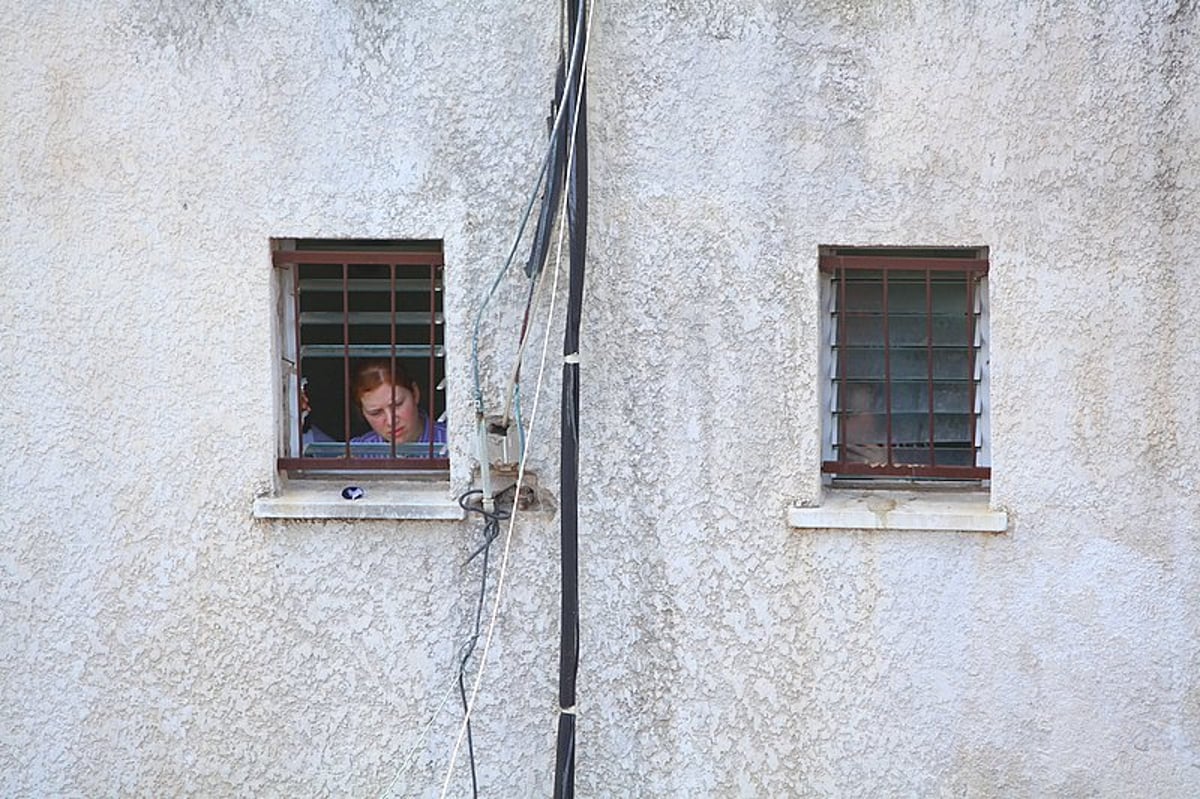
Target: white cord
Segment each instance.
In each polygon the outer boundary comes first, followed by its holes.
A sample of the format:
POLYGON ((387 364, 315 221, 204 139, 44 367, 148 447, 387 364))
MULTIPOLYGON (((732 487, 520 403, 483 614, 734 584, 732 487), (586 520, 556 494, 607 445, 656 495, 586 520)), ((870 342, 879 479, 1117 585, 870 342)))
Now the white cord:
MULTIPOLYGON (((519 462, 513 510, 505 536, 502 558, 488 626, 469 700, 447 767, 439 798, 445 799, 461 745, 472 714, 486 668, 506 578, 513 533, 518 514, 515 499, 519 495, 523 482, 528 454, 532 446, 530 440, 519 462)), ((531 440, 537 416, 557 295, 564 232, 567 226, 563 223, 560 227, 555 260, 551 299, 529 426, 531 440)), ((586 77, 588 47, 595 4, 594 0, 589 6, 584 45, 580 66, 580 86, 586 77)), ((573 164, 574 142, 576 138, 580 104, 584 93, 580 90, 577 94, 570 143, 567 170, 569 175, 573 164)), ((565 219, 569 192, 563 192, 562 211, 565 219)))
POLYGON ((402 765, 397 771, 393 778, 379 795, 379 799, 384 799, 390 795, 397 782, 409 772, 415 763, 416 753, 423 744, 435 722, 452 695, 457 681, 457 674, 455 674, 445 691, 441 700, 435 709, 429 721, 420 732, 415 743, 408 751, 401 761, 402 765))

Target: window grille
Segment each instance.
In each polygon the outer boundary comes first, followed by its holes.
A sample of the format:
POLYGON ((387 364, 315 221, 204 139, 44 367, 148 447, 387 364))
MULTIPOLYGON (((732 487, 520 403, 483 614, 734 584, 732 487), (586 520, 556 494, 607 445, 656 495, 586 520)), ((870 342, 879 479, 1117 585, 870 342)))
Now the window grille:
POLYGON ((283 295, 283 365, 286 425, 278 468, 293 471, 365 470, 378 471, 447 470, 443 280, 444 264, 440 242, 399 242, 291 240, 277 242, 272 261, 281 272, 283 295), (418 396, 422 431, 419 441, 399 442, 373 435, 353 393, 357 370, 369 363, 383 364, 390 375, 408 377, 418 396))
POLYGON ((820 253, 820 270, 827 276, 829 399, 822 471, 838 477, 875 478, 990 479, 987 401, 987 249, 951 250, 881 250, 830 247, 820 253))

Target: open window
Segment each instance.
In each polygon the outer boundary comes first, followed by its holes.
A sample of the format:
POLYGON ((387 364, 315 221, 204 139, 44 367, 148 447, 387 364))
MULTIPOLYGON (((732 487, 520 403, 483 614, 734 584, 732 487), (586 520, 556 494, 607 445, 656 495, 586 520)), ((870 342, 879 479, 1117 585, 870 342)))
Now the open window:
POLYGON ((445 386, 445 350, 443 312, 443 255, 440 241, 274 239, 273 264, 279 272, 284 411, 277 468, 288 472, 355 471, 443 471, 448 469, 445 386))
POLYGON ((987 248, 920 249, 830 247, 821 248, 819 258, 827 317, 825 358, 828 371, 822 471, 836 480, 908 479, 980 481, 990 479, 987 282, 988 258, 987 248))

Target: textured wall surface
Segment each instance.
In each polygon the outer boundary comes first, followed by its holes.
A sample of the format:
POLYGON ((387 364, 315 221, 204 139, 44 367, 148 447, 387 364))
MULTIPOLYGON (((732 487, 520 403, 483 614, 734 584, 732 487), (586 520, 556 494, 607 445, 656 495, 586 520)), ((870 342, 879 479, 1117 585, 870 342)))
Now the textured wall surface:
MULTIPOLYGON (((1200 793, 1200 375, 1194 319, 1200 243, 1200 12, 1192 2, 1033 3, 612 1, 596 7, 589 66, 593 211, 583 341, 579 793, 594 796, 1192 796, 1200 793), (1012 520, 1005 535, 789 530, 786 507, 820 500, 818 244, 990 246, 993 500, 1012 520)), ((478 523, 263 521, 251 518, 252 499, 272 489, 277 412, 270 237, 442 238, 446 245, 453 488, 471 481, 469 333, 485 289, 502 263, 540 158, 558 38, 558 9, 523 3, 95 2, 14 2, 0 8, 0 474, 0 795, 122 795, 439 795, 457 729, 454 664, 473 621, 478 523)), ((557 516, 549 509, 519 518, 474 733, 483 796, 546 796, 551 785, 557 661, 557 516)), ((481 337, 485 389, 494 401, 514 354, 522 279, 504 279, 481 337)), ((555 496, 558 368, 552 357, 531 442, 531 467, 555 496)), ((448 794, 470 793, 461 755, 448 794)))

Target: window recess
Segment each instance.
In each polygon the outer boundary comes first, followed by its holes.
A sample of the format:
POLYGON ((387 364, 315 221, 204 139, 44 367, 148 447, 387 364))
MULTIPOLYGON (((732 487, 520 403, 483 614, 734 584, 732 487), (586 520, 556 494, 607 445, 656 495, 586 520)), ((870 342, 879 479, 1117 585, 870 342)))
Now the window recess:
POLYGON ((272 263, 280 272, 282 292, 282 369, 285 410, 278 469, 291 472, 343 471, 402 472, 447 471, 443 280, 444 262, 440 241, 276 240, 272 263))
POLYGON ((827 346, 828 383, 822 471, 838 479, 989 480, 987 288, 988 257, 986 248, 952 249, 883 249, 823 247, 819 259, 828 313, 827 346))

